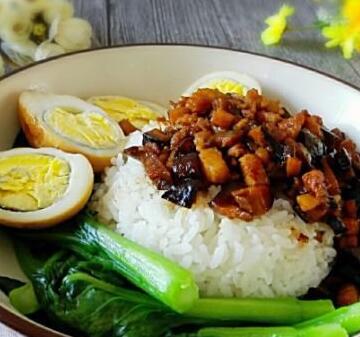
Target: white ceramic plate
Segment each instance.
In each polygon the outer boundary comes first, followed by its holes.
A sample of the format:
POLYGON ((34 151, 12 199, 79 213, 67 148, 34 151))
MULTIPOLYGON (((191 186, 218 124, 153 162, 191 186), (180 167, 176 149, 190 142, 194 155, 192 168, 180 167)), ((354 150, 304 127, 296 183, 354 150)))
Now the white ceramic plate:
MULTIPOLYGON (((169 100, 175 100, 193 81, 210 72, 231 70, 248 74, 259 81, 265 95, 279 98, 292 112, 306 107, 311 113, 321 115, 329 127, 339 127, 360 144, 360 91, 350 85, 310 69, 259 55, 223 49, 192 46, 170 45, 141 45, 133 46, 116 47, 78 53, 54 59, 29 67, 0 80, 0 151, 11 147, 19 129, 16 114, 17 98, 20 92, 29 88, 39 88, 60 94, 68 94, 83 97, 98 95, 121 95, 139 98, 161 104, 166 106, 169 100)), ((0 320, 31 337, 47 337, 64 336, 32 323, 14 312, 4 296, 0 295, 0 320)), ((5 236, 0 236, 0 275, 23 279, 23 275, 17 264, 11 244, 5 236)))

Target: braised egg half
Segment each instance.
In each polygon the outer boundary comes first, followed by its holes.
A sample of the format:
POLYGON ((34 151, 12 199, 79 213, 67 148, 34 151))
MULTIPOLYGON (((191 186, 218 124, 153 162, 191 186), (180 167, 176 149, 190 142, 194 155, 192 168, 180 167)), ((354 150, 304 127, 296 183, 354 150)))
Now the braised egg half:
POLYGON ((7 226, 19 228, 39 229, 54 226, 73 217, 86 205, 92 192, 94 181, 94 174, 91 164, 83 155, 66 153, 60 150, 52 148, 41 148, 37 149, 27 148, 18 148, 7 151, 0 152, 0 224, 7 226))
POLYGON ((183 96, 189 96, 196 91, 203 88, 216 89, 225 94, 230 93, 240 95, 245 95, 248 90, 252 89, 256 89, 261 94, 261 88, 259 83, 253 78, 245 74, 240 73, 232 71, 221 71, 208 74, 200 78, 196 81, 188 88, 187 88, 183 94, 183 96))
POLYGON ((110 117, 100 108, 76 97, 63 95, 57 95, 33 91, 25 91, 20 95, 19 102, 19 118, 22 128, 29 143, 34 147, 53 147, 58 148, 67 152, 82 154, 88 158, 92 165, 95 172, 101 172, 111 164, 111 158, 117 155, 123 148, 125 137, 117 122, 110 117))
POLYGON ((97 106, 106 112, 110 117, 119 122, 125 119, 129 120, 133 125, 140 129, 150 122, 155 120, 160 117, 165 117, 167 112, 165 108, 155 103, 141 100, 137 100, 126 97, 120 96, 96 96, 88 99, 88 102, 92 104, 97 106))

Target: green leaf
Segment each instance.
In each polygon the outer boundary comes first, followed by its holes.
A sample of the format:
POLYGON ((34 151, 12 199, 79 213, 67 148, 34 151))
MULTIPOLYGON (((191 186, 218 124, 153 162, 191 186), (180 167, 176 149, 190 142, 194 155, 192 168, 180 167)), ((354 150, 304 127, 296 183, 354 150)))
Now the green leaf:
POLYGON ((84 258, 88 260, 101 260, 101 265, 107 260, 114 270, 123 275, 126 279, 152 296, 167 305, 175 311, 180 313, 185 312, 191 308, 199 297, 199 290, 194 278, 193 274, 176 263, 155 252, 125 238, 121 235, 100 224, 93 218, 89 216, 83 216, 78 221, 76 225, 48 231, 27 234, 21 233, 19 235, 29 240, 33 240, 37 242, 50 242, 63 248, 70 249, 84 258))
POLYGON ((76 329, 84 335, 94 337, 157 337, 162 335, 172 327, 183 324, 186 320, 168 309, 162 304, 143 293, 115 286, 89 275, 78 271, 85 261, 65 251, 52 256, 44 267, 33 276, 33 282, 36 294, 42 306, 53 321, 59 325, 60 323, 70 328, 76 329))
POLYGON ((313 26, 317 29, 321 30, 325 27, 329 25, 329 22, 322 20, 318 19, 320 20, 316 20, 313 24, 313 26))

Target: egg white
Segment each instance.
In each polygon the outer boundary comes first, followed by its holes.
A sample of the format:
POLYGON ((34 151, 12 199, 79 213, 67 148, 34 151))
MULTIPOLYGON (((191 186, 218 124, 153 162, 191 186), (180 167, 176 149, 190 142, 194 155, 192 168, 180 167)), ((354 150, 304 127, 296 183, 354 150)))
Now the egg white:
POLYGON ((88 158, 96 172, 101 172, 111 164, 111 159, 119 153, 123 148, 125 137, 121 129, 116 122, 109 117, 103 110, 91 104, 76 97, 64 95, 57 95, 34 91, 24 91, 19 98, 19 120, 28 142, 34 147, 55 147, 67 152, 82 154, 88 158), (67 107, 82 110, 85 114, 90 112, 98 114, 110 124, 116 135, 116 145, 105 148, 99 148, 80 143, 54 130, 47 122, 45 117, 48 112, 59 107, 67 107))
POLYGON ((71 218, 79 212, 87 203, 92 193, 94 182, 94 175, 92 167, 89 161, 83 155, 66 153, 60 150, 52 148, 42 148, 38 149, 26 148, 18 148, 7 151, 0 152, 0 159, 26 154, 31 155, 49 155, 66 161, 70 167, 68 187, 64 195, 58 200, 48 207, 39 210, 23 212, 4 209, 0 208, 0 225, 17 228, 41 229, 54 226, 63 222, 71 218))
POLYGON ((248 75, 240 73, 233 71, 221 71, 217 72, 214 72, 203 76, 197 80, 187 88, 184 92, 182 96, 190 96, 199 89, 203 88, 207 88, 213 81, 218 80, 230 80, 241 85, 245 88, 245 92, 251 89, 256 89, 260 93, 262 92, 260 84, 255 79, 248 75))

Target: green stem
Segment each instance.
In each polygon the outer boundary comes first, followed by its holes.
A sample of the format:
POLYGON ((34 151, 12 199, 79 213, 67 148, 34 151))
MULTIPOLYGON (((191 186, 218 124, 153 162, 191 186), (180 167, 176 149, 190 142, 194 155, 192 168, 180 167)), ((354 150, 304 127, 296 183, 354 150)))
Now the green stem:
POLYGON ((311 327, 300 329, 298 329, 299 334, 297 335, 300 337, 348 337, 348 334, 346 330, 339 324, 324 324, 326 325, 322 325, 311 327))
POLYGON ((314 30, 318 27, 317 26, 315 22, 314 24, 305 26, 287 26, 286 30, 287 34, 289 32, 305 32, 314 30))
POLYGON ((196 337, 348 337, 347 331, 340 326, 342 325, 334 324, 329 324, 320 326, 301 329, 298 329, 290 327, 271 327, 249 328, 206 328, 202 329, 197 333, 196 337))
POLYGON ((296 329, 289 327, 271 327, 269 328, 206 328, 202 329, 198 332, 197 337, 298 337, 298 332, 296 329))
POLYGON ((304 328, 326 324, 339 324, 351 335, 360 331, 360 302, 352 305, 345 307, 340 308, 333 312, 331 312, 321 316, 299 324, 295 327, 304 328))
POLYGON ((34 313, 38 311, 40 307, 35 294, 32 284, 28 283, 21 287, 15 289, 10 292, 9 297, 10 302, 18 311, 24 315, 29 315, 34 313))
POLYGON ((256 322, 269 324, 282 325, 291 325, 334 311, 333 303, 329 300, 307 301, 301 301, 293 298, 277 299, 232 299, 199 299, 194 306, 187 314, 192 317, 229 321, 256 322))
POLYGON ((70 249, 88 260, 95 258, 102 258, 108 261, 112 264, 114 270, 119 273, 131 282, 178 313, 183 313, 190 309, 199 297, 198 292, 199 291, 192 273, 174 262, 155 252, 125 238, 121 235, 100 224, 89 216, 83 216, 75 227, 68 227, 64 230, 60 229, 51 230, 34 234, 30 233, 19 233, 18 236, 26 239, 56 244, 61 247, 70 249))

